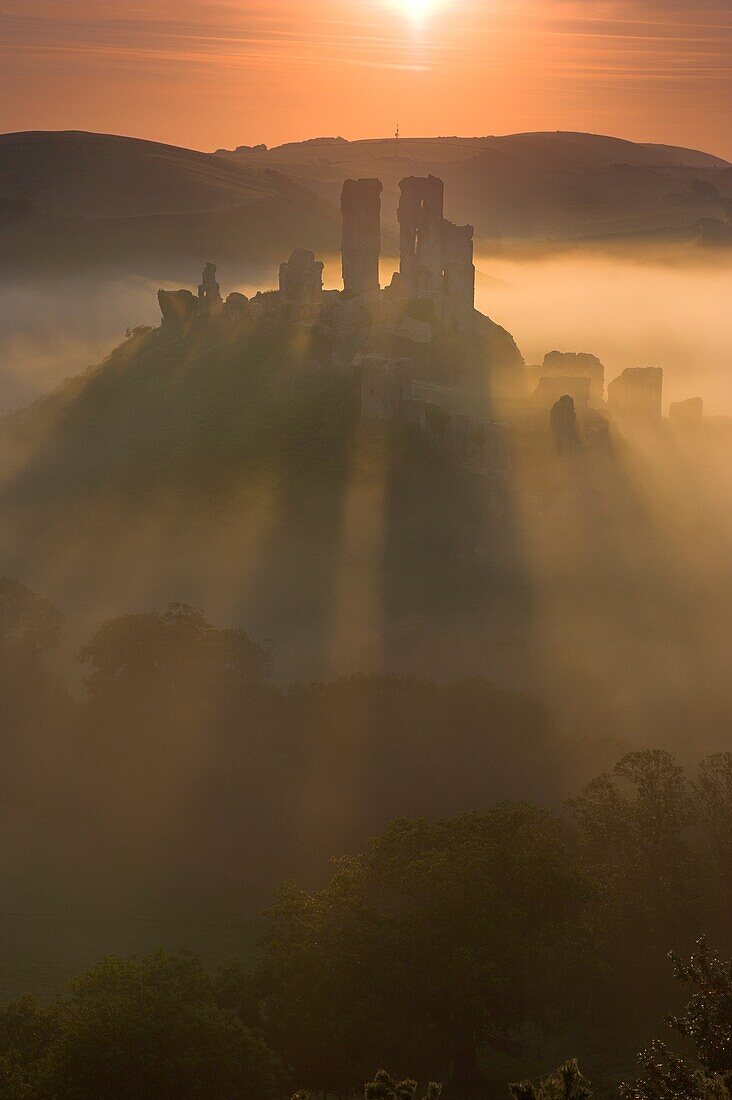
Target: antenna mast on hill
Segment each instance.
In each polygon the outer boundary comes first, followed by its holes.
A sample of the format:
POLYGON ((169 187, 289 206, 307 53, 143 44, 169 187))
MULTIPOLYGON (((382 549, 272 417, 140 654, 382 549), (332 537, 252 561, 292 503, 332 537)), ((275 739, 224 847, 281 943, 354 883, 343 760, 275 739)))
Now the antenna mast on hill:
POLYGON ((395 161, 398 157, 399 144, 400 132, 400 128, 398 123, 397 123, 395 132, 394 137, 395 138, 394 153, 395 161))

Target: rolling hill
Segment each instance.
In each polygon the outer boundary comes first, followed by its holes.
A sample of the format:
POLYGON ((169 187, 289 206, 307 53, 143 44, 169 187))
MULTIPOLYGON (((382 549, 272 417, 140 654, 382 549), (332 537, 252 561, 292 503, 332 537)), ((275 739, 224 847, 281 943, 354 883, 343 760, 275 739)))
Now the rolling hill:
POLYGON ((445 179, 447 212, 455 220, 475 224, 479 247, 503 238, 546 241, 661 235, 690 237, 699 218, 725 220, 732 198, 732 169, 728 163, 703 152, 584 134, 560 133, 521 134, 502 137, 373 140, 316 139, 269 149, 206 153, 126 137, 74 132, 38 132, 0 135, 0 273, 73 271, 100 265, 123 274, 145 272, 162 280, 177 277, 210 258, 269 271, 295 247, 310 247, 321 254, 336 251, 339 241, 339 195, 345 177, 378 176, 384 183, 384 248, 394 248, 397 186, 402 176, 432 173, 445 179))
POLYGON ((558 132, 517 134, 503 137, 347 141, 332 138, 220 155, 243 166, 271 166, 335 205, 343 178, 350 176, 378 176, 386 186, 383 199, 386 218, 394 220, 400 179, 408 175, 438 174, 444 179, 449 217, 475 225, 479 244, 500 237, 541 240, 666 233, 687 234, 699 217, 724 217, 726 200, 732 198, 728 162, 703 152, 661 145, 643 144, 597 135, 558 132))
POLYGON ((241 165, 204 153, 130 138, 86 133, 10 133, 0 137, 0 238, 4 266, 23 269, 74 268, 97 264, 162 274, 176 258, 245 257, 254 262, 289 253, 293 240, 333 248, 337 243, 337 217, 324 201, 268 166, 241 165))

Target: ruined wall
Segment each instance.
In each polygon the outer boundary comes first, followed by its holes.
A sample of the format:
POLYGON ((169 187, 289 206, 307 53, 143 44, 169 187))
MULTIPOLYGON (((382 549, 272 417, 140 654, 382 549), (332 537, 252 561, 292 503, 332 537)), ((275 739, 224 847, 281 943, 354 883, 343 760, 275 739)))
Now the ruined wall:
POLYGON ((608 385, 608 407, 613 415, 619 419, 640 424, 653 424, 660 421, 662 412, 663 369, 659 368, 628 368, 608 385))
POLYGON ((674 427, 686 429, 699 427, 703 424, 704 416, 704 403, 702 398, 696 397, 669 404, 669 420, 674 427))
POLYGON ((199 305, 194 295, 189 290, 168 291, 162 289, 158 290, 158 300, 161 312, 162 325, 165 329, 181 331, 187 327, 198 315, 199 305))
POLYGON ((281 264, 279 271, 279 283, 281 302, 290 304, 295 319, 306 320, 315 319, 318 315, 323 302, 323 263, 316 260, 313 252, 305 249, 296 249, 292 253, 288 261, 281 264))
POLYGON ((530 401, 534 407, 549 411, 564 395, 572 399, 574 411, 583 417, 588 412, 591 384, 590 378, 584 377, 556 376, 558 377, 542 377, 532 395, 530 401))
POLYGON ((602 407, 604 398, 605 384, 605 367, 599 358, 589 353, 580 353, 553 351, 546 354, 541 370, 541 376, 548 377, 588 377, 591 383, 589 399, 591 407, 597 409, 602 407))

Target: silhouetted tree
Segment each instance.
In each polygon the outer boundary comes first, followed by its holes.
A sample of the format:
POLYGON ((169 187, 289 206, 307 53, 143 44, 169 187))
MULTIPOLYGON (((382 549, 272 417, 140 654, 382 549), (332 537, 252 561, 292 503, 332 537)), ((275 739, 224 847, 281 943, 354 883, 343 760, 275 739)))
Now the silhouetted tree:
POLYGON ((536 1085, 528 1081, 513 1084, 509 1086, 509 1091, 514 1100, 592 1100, 592 1093, 589 1081, 581 1074, 576 1060, 571 1060, 555 1072, 536 1085))
POLYGON ((713 875, 718 885, 710 900, 718 900, 723 921, 728 915, 732 896, 732 753, 717 753, 700 762, 697 780, 692 785, 696 809, 705 849, 710 865, 705 871, 713 875))
POLYGON ((141 1100, 233 1100, 280 1100, 286 1082, 278 1059, 257 1034, 245 1027, 237 1015, 217 1002, 212 980, 197 957, 188 954, 168 955, 161 951, 139 960, 108 958, 71 983, 70 995, 60 999, 52 1009, 42 1010, 31 1001, 16 1002, 0 1011, 0 1082, 4 1087, 1 1096, 19 1100, 116 1100, 129 1096, 141 1100))
POLYGON ((52 1044, 58 1037, 60 1026, 58 1014, 55 1009, 41 1007, 32 997, 25 997, 0 1008, 0 1095, 6 1100, 32 1100, 48 1096, 48 1055, 52 1044))
POLYGON ((0 580, 0 648, 18 650, 36 656, 58 643, 62 635, 65 618, 52 602, 34 593, 18 581, 6 577, 0 580))
POLYGON ((268 916, 261 973, 267 1033, 293 1066, 297 1078, 315 1089, 346 1087, 373 1049, 389 1050, 391 1043, 430 1072, 452 1068, 451 1089, 462 1098, 485 1094, 475 1047, 484 1038, 501 1039, 524 1018, 540 1019, 561 985, 562 965, 589 891, 565 856, 558 820, 532 807, 502 805, 488 812, 430 823, 424 820, 396 822, 358 858, 340 861, 330 886, 313 895, 289 886, 280 891, 268 916))
POLYGON ((687 963, 672 953, 675 976, 692 994, 682 1014, 669 1017, 669 1025, 695 1048, 695 1058, 692 1063, 681 1057, 662 1042, 656 1042, 638 1057, 643 1070, 641 1076, 635 1083, 621 1085, 621 1096, 626 1100, 728 1100, 732 1095, 732 961, 724 961, 708 947, 706 940, 701 938, 687 963))
POLYGON ((270 655, 240 628, 218 630, 208 622, 201 611, 187 605, 174 603, 162 614, 129 615, 105 622, 80 652, 79 659, 93 669, 84 682, 92 697, 125 695, 137 697, 143 692, 146 699, 178 693, 189 693, 194 686, 238 686, 261 682, 269 673, 271 662, 270 655))
POLYGON ((684 771, 665 750, 644 750, 626 755, 614 768, 612 775, 602 775, 591 782, 580 796, 569 803, 578 827, 581 852, 592 873, 606 888, 605 904, 611 906, 626 928, 641 928, 651 936, 666 933, 688 914, 698 894, 697 871, 687 832, 695 819, 693 803, 684 771))

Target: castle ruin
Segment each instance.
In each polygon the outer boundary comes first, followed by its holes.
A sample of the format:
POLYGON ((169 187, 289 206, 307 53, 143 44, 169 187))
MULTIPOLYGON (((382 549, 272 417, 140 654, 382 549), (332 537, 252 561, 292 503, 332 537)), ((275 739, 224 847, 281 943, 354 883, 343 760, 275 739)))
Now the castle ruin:
MULTIPOLYGON (((181 335, 198 322, 220 321, 231 324, 293 323, 317 330, 319 352, 334 370, 352 370, 358 380, 363 421, 401 421, 415 429, 452 460, 493 476, 507 466, 508 437, 553 440, 555 450, 565 455, 590 447, 607 455, 609 425, 653 425, 661 422, 663 371, 659 368, 630 368, 609 384, 605 401, 605 369, 598 357, 585 353, 548 352, 541 366, 527 368, 510 334, 475 308, 474 227, 453 223, 444 217, 444 184, 438 177, 405 177, 398 186, 399 267, 386 287, 380 285, 382 183, 376 178, 346 179, 341 194, 342 233, 341 244, 343 291, 323 290, 323 265, 310 250, 297 247, 279 269, 279 290, 259 292, 251 300, 236 291, 223 301, 214 263, 206 264, 196 298, 189 290, 158 292, 164 330, 181 335), (499 406, 487 397, 497 377, 509 397, 499 406)), ((676 427, 700 424, 704 412, 700 399, 672 406, 670 423, 676 427)))

